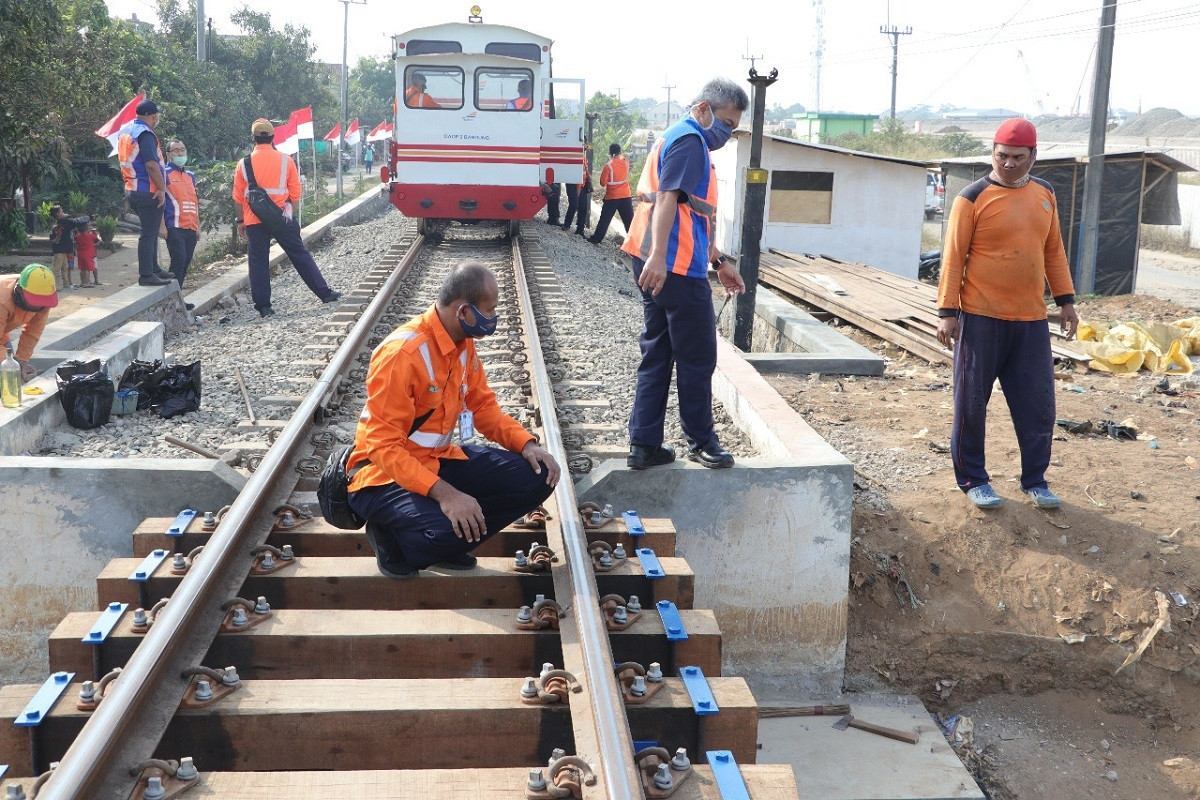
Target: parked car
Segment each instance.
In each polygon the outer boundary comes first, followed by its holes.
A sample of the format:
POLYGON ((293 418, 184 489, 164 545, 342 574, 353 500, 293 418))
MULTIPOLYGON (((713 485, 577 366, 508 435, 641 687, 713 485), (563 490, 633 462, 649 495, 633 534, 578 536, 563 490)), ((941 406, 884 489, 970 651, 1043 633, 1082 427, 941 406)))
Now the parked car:
POLYGON ((945 200, 945 188, 941 174, 930 171, 927 175, 927 181, 925 207, 925 220, 933 220, 937 214, 943 213, 945 200))

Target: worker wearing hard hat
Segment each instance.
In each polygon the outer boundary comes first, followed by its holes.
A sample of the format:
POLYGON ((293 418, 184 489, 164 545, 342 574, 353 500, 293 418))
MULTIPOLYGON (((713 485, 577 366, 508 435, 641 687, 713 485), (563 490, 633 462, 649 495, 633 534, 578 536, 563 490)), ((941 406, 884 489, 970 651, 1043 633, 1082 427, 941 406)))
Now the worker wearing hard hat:
POLYGON ((59 304, 54 274, 48 267, 38 264, 29 264, 19 275, 0 276, 0 347, 7 345, 12 331, 20 326, 21 332, 15 357, 20 364, 22 380, 26 381, 38 375, 36 368, 28 363, 45 327, 49 314, 49 309, 59 304))
POLYGON ((938 297, 938 341, 954 351, 954 416, 951 437, 951 456, 958 486, 978 508, 994 508, 1003 502, 990 485, 984 457, 986 409, 994 381, 998 379, 1009 407, 1021 454, 1021 489, 1038 508, 1055 508, 1062 502, 1048 488, 1045 476, 1051 457, 1051 445, 1056 418, 1053 362, 1044 293, 1047 285, 1060 311, 1060 327, 1067 339, 1073 337, 1078 324, 1072 278, 1063 243, 1055 194, 1050 184, 1029 174, 1036 157, 1036 129, 1027 119, 1013 118, 1001 124, 994 137, 991 173, 966 187, 955 199, 948 220, 938 297))

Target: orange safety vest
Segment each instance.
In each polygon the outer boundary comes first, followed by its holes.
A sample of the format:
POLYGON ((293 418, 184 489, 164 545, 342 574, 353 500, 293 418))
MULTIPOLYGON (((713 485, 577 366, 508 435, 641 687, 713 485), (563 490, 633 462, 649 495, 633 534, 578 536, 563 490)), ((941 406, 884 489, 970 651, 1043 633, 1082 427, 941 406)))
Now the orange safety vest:
MULTIPOLYGON (((120 128, 117 146, 119 163, 124 180, 125 191, 136 191, 151 192, 155 190, 144 162, 140 157, 140 147, 138 139, 142 133, 153 130, 141 119, 135 119, 120 128)), ((157 158, 160 168, 166 163, 157 135, 155 135, 157 158)))
POLYGON ((181 228, 199 231, 198 215, 198 200, 193 173, 177 166, 173 163, 169 163, 166 170, 167 194, 167 201, 164 207, 164 220, 167 227, 181 228))
MULTIPOLYGON (((707 278, 708 260, 717 204, 717 183, 706 145, 703 152, 706 162, 703 173, 706 177, 688 195, 687 202, 678 205, 665 249, 667 269, 674 274, 700 278, 707 278)), ((623 251, 642 260, 648 260, 652 246, 650 226, 659 184, 659 171, 663 154, 677 139, 694 134, 703 138, 700 126, 689 116, 673 125, 656 141, 643 169, 638 188, 639 204, 627 237, 622 247, 623 251)))
POLYGON ((601 170, 600 184, 606 188, 605 200, 611 200, 627 198, 632 196, 629 184, 629 172, 630 166, 628 160, 623 156, 618 154, 610 159, 601 170))
POLYGON ((514 109, 522 111, 530 110, 533 106, 531 97, 519 97, 509 101, 509 105, 514 109))
MULTIPOLYGON (((270 144, 256 144, 250 158, 256 181, 259 187, 264 190, 279 207, 283 208, 287 201, 297 204, 301 196, 301 187, 296 167, 289 156, 277 150, 270 144)), ((235 171, 232 194, 233 200, 243 206, 243 220, 246 225, 258 224, 262 221, 251 211, 248 202, 248 181, 245 174, 243 158, 239 160, 235 171)))
POLYGON ((415 86, 409 86, 405 93, 405 100, 406 106, 413 108, 442 108, 428 93, 424 92, 415 86))

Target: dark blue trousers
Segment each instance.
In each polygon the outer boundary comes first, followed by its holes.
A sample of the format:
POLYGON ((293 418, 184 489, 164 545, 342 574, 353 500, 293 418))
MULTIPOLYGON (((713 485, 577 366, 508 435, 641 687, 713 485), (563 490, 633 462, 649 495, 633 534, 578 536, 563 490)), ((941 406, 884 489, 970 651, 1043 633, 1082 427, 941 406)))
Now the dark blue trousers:
MULTIPOLYGON (((434 499, 400 488, 395 482, 382 486, 368 487, 349 494, 350 507, 389 540, 385 547, 393 543, 409 566, 420 569, 438 562, 459 557, 473 550, 480 543, 459 538, 434 499)), ((485 540, 541 504, 554 491, 545 481, 545 470, 538 476, 521 455, 505 450, 466 444, 463 448, 468 456, 466 460, 444 459, 440 460, 439 477, 455 488, 474 497, 480 504, 487 526, 485 540)))
POLYGON ((959 335, 954 354, 954 416, 951 437, 951 455, 958 485, 964 491, 989 482, 985 464, 985 435, 986 409, 995 379, 999 379, 1013 422, 1022 460, 1021 489, 1026 490, 1046 486, 1045 473, 1050 461, 1056 409, 1049 329, 1047 321, 1009 321, 959 312, 959 335))
POLYGON ((301 238, 299 225, 293 220, 285 223, 279 234, 273 235, 262 223, 245 226, 248 243, 248 267, 251 295, 255 308, 260 311, 270 306, 271 289, 270 284, 269 253, 272 237, 276 240, 289 258, 297 272, 311 291, 323 300, 331 291, 314 260, 301 238))
POLYGON ((577 219, 576 228, 576 233, 582 235, 586 226, 586 216, 584 206, 589 200, 590 194, 580 193, 578 184, 564 184, 567 204, 563 224, 564 229, 570 229, 573 221, 577 219))
POLYGON ((175 227, 169 227, 167 235, 167 248, 170 255, 170 271, 182 288, 185 277, 193 258, 194 251, 198 240, 198 233, 191 229, 175 227))
POLYGON ((627 232, 632 222, 633 216, 632 198, 623 198, 619 199, 606 199, 602 201, 602 207, 599 219, 590 240, 598 244, 604 237, 608 227, 615 213, 619 214, 627 232))
POLYGON ((164 208, 158 204, 151 192, 135 191, 127 191, 126 197, 130 207, 139 218, 140 230, 138 245, 138 269, 139 277, 151 277, 159 271, 158 260, 158 242, 164 208))
MULTIPOLYGON (((714 437, 712 402, 712 377, 717 361, 715 318, 709 281, 704 278, 690 278, 668 273, 663 287, 657 296, 642 290, 644 326, 640 339, 642 359, 637 371, 634 403, 629 424, 629 443, 654 447, 663 444, 665 417, 673 365, 675 369, 681 426, 691 449, 706 446, 714 437)), ((635 279, 639 278, 645 262, 638 257, 631 257, 635 279)))

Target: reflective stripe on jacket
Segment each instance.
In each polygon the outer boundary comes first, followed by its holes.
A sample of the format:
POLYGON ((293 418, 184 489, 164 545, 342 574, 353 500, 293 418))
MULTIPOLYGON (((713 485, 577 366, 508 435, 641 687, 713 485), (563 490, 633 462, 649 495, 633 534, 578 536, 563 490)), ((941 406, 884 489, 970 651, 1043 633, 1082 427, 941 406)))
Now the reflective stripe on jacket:
POLYGON ((165 161, 158 139, 150 126, 140 119, 134 119, 120 129, 117 146, 118 157, 126 191, 138 191, 151 192, 155 191, 140 152, 140 146, 138 140, 142 133, 149 131, 155 138, 157 152, 156 159, 161 166, 165 161))
POLYGON ((181 228, 199 231, 198 213, 198 201, 194 173, 185 170, 172 163, 168 163, 165 175, 167 186, 167 201, 164 206, 164 222, 167 228, 181 228))
POLYGON ((628 161, 624 156, 616 155, 605 164, 601 171, 600 182, 606 189, 605 199, 621 199, 631 197, 631 190, 629 184, 629 174, 630 166, 628 161))
POLYGON ((470 337, 455 345, 442 324, 435 307, 429 309, 393 332, 373 351, 366 381, 367 400, 358 424, 354 449, 347 463, 347 469, 368 461, 352 478, 350 491, 394 482, 401 487, 425 496, 437 481, 440 459, 466 459, 464 451, 452 441, 459 414, 465 407, 473 412, 476 432, 516 453, 535 437, 499 407, 475 350, 474 342, 470 337), (430 413, 418 430, 409 433, 415 420, 430 413))
MULTIPOLYGON (((251 154, 251 165, 257 183, 281 209, 289 201, 296 205, 301 197, 301 187, 297 168, 289 156, 277 150, 270 144, 257 144, 251 154)), ((250 209, 248 203, 248 180, 245 174, 244 159, 239 159, 234 176, 232 195, 233 199, 242 206, 245 225, 257 224, 261 221, 250 209)))
MULTIPOLYGON (((703 177, 697 186, 684 189, 688 198, 686 202, 678 205, 665 251, 667 270, 675 274, 703 278, 707 277, 708 257, 717 201, 717 185, 714 179, 708 150, 705 145, 703 177)), ((643 169, 638 188, 639 204, 622 251, 647 261, 651 250, 650 226, 659 184, 658 175, 662 160, 670 146, 684 136, 695 135, 703 139, 701 127, 689 116, 674 124, 656 141, 643 169)))

